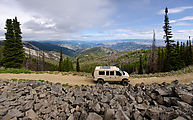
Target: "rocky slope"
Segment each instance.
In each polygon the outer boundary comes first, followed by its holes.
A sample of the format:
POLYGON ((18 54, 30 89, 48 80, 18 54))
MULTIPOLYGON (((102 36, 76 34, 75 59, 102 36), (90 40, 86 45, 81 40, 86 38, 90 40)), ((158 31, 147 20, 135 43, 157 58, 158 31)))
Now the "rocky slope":
POLYGON ((109 120, 113 119, 124 120, 128 120, 132 119, 136 120, 159 119, 163 120, 176 119, 193 119, 193 84, 187 85, 178 84, 178 81, 174 81, 170 84, 163 83, 161 84, 153 84, 149 85, 141 84, 137 84, 134 86, 130 85, 126 87, 118 86, 110 86, 109 84, 90 86, 72 88, 68 87, 63 87, 58 84, 52 84, 47 82, 33 81, 34 80, 26 81, 12 81, 1 79, 0 82, 0 119, 11 119, 15 120, 19 119, 23 119, 27 120, 32 119, 43 119, 50 120, 48 119, 71 120, 103 120, 101 119, 109 120))

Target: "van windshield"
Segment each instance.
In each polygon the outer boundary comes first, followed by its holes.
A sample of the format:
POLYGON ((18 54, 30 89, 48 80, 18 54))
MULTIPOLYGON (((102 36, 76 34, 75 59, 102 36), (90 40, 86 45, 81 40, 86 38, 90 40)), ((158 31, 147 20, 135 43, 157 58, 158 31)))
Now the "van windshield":
POLYGON ((124 75, 124 72, 120 70, 118 71, 122 74, 120 75, 124 75))

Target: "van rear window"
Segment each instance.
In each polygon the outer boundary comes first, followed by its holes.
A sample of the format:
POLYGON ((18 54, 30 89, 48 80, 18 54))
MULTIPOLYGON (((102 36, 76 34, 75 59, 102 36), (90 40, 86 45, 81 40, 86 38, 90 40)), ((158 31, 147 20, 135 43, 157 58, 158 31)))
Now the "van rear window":
POLYGON ((103 71, 99 71, 99 75, 105 75, 105 72, 103 71))

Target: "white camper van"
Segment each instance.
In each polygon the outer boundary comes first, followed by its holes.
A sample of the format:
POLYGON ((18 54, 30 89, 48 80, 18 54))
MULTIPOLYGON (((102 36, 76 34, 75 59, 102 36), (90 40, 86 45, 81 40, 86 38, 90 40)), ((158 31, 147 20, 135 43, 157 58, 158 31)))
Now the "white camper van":
POLYGON ((121 71, 118 67, 114 66, 98 66, 94 69, 96 70, 93 72, 94 81, 99 82, 97 83, 103 84, 105 82, 122 82, 123 85, 127 85, 130 80, 130 77, 128 73, 124 71, 121 71))

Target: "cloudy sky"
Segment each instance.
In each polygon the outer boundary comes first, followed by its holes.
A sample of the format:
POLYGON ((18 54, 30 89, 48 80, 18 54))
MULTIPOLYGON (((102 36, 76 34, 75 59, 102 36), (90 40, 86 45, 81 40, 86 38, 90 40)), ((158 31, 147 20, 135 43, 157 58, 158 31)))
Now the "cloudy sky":
POLYGON ((152 34, 153 28, 156 32, 156 39, 163 39, 163 29, 162 29, 164 18, 164 13, 163 9, 167 6, 169 9, 169 16, 170 22, 172 26, 172 31, 174 35, 174 39, 187 39, 189 35, 193 37, 193 0, 0 0, 0 40, 4 39, 5 28, 5 22, 7 18, 13 19, 16 15, 20 21, 23 34, 23 40, 101 40, 124 39, 152 39, 152 34))

